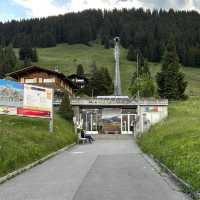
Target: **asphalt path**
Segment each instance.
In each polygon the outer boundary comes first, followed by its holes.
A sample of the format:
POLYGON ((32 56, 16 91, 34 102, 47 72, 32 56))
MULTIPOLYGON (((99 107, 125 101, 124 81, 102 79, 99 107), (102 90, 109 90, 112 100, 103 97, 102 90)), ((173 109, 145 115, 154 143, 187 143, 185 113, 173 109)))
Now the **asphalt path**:
POLYGON ((122 140, 98 140, 91 144, 80 145, 74 147, 69 151, 63 153, 28 171, 16 177, 1 185, 0 186, 0 200, 186 200, 189 198, 183 194, 178 186, 164 174, 160 172, 159 168, 152 161, 147 159, 141 152, 138 147, 132 139, 122 140))

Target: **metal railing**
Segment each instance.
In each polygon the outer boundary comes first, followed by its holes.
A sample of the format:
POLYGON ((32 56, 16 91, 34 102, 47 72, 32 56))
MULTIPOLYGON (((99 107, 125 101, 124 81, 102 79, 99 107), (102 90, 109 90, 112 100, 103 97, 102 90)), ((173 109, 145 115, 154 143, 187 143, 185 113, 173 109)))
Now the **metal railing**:
POLYGON ((108 105, 112 106, 122 105, 126 106, 127 105, 150 105, 154 106, 155 105, 167 106, 168 104, 168 100, 164 99, 159 99, 161 100, 155 99, 142 99, 138 100, 130 98, 128 99, 121 99, 116 98, 111 99, 107 98, 103 99, 95 98, 71 98, 70 101, 72 106, 89 105, 100 105, 104 106, 108 105))

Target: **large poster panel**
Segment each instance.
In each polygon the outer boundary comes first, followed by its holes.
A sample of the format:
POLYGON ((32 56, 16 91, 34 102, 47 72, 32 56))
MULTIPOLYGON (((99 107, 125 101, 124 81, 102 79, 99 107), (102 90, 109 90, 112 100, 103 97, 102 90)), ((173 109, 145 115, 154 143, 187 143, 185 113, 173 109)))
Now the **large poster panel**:
POLYGON ((4 80, 0 80, 0 106, 20 107, 24 106, 23 105, 24 85, 12 81, 4 80))
POLYGON ((13 115, 32 117, 47 118, 52 118, 53 106, 53 90, 51 89, 35 86, 24 84, 17 83, 13 81, 4 80, 0 80, 0 114, 13 115))
POLYGON ((53 95, 52 89, 29 85, 25 85, 24 88, 24 107, 26 108, 39 110, 52 112, 51 111, 52 107, 52 103, 53 95))
POLYGON ((0 106, 0 115, 4 114, 7 115, 17 115, 17 108, 15 107, 4 106, 0 106))
POLYGON ((120 134, 121 132, 121 116, 122 110, 117 108, 105 108, 105 110, 104 108, 102 112, 103 126, 103 132, 107 134, 107 133, 110 134, 120 134))

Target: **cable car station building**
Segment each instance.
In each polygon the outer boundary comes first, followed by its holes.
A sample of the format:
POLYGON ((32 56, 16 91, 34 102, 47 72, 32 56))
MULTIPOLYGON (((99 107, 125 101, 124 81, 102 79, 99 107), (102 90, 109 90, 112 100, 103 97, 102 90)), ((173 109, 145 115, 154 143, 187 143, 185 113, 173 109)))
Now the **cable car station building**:
POLYGON ((74 112, 74 119, 75 129, 84 129, 86 133, 93 134, 134 134, 141 133, 150 128, 150 126, 160 121, 168 116, 168 100, 144 99, 136 98, 138 99, 130 98, 127 96, 121 96, 120 64, 119 57, 120 59, 120 38, 116 37, 114 40, 115 44, 114 54, 115 58, 115 81, 114 85, 115 91, 115 96, 102 96, 94 98, 83 98, 77 97, 75 98, 71 97, 71 104, 73 108, 74 112))
POLYGON ((85 98, 72 98, 71 102, 74 112, 74 121, 76 128, 83 129, 90 134, 132 134, 136 135, 137 133, 142 132, 149 129, 151 125, 159 122, 168 116, 168 100, 156 100, 150 99, 138 100, 127 97, 121 96, 105 96, 107 97, 85 98))

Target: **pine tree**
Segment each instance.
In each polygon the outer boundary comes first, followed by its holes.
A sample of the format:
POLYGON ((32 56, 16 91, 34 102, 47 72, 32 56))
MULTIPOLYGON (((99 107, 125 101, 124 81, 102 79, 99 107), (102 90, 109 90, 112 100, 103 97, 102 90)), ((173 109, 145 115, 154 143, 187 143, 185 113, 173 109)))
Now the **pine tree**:
POLYGON ((24 63, 24 67, 23 65, 24 68, 29 67, 31 66, 31 62, 30 58, 25 58, 24 63))
POLYGON ((140 96, 141 97, 153 97, 155 93, 155 88, 154 81, 151 75, 148 65, 147 60, 146 62, 142 56, 139 57, 138 73, 137 70, 134 72, 131 84, 129 88, 129 90, 132 96, 136 96, 139 90, 140 96))
POLYGON ((93 91, 93 95, 96 96, 101 96, 105 95, 106 87, 106 86, 104 82, 104 75, 102 69, 98 69, 93 75, 92 79, 91 79, 93 91))
POLYGON ((96 62, 94 60, 90 66, 90 70, 92 75, 97 69, 96 62))
POLYGON ((4 74, 5 76, 5 74, 10 72, 16 67, 17 59, 14 51, 13 48, 12 44, 9 45, 9 46, 4 49, 4 71, 3 69, 4 74))
POLYGON ((39 40, 39 46, 42 47, 52 47, 56 46, 56 40, 54 35, 50 32, 45 32, 41 34, 38 40, 39 40))
POLYGON ((135 50, 132 44, 131 44, 128 49, 127 60, 132 61, 136 61, 137 59, 136 51, 135 50))
POLYGON ((139 60, 138 61, 139 67, 138 72, 139 70, 139 76, 142 76, 144 74, 150 76, 151 76, 151 74, 149 68, 148 63, 142 55, 140 52, 139 56, 139 60))
POLYGON ((172 100, 177 100, 185 98, 185 93, 184 95, 187 86, 187 82, 184 80, 185 78, 184 74, 180 70, 181 67, 179 63, 179 59, 176 50, 175 40, 173 35, 171 35, 168 41, 168 42, 163 58, 163 60, 161 72, 158 73, 156 77, 158 88, 158 94, 159 92, 160 97, 165 98, 172 100))
POLYGON ((187 53, 187 65, 189 66, 196 67, 200 67, 200 49, 196 47, 192 47, 191 49, 190 47, 187 53))
POLYGON ((35 48, 32 49, 32 54, 31 58, 32 62, 38 62, 38 56, 37 49, 35 48))
POLYGON ((23 44, 19 51, 19 56, 20 60, 23 60, 25 64, 26 62, 27 64, 28 60, 29 60, 33 62, 38 62, 38 57, 37 50, 36 48, 32 48, 32 47, 29 41, 27 39, 23 44))
POLYGON ((103 79, 102 81, 105 86, 106 90, 105 88, 105 91, 104 95, 109 95, 113 94, 114 90, 114 87, 112 79, 107 68, 103 67, 105 68, 101 68, 101 72, 103 75, 103 79))
POLYGON ((0 76, 3 77, 4 71, 4 48, 3 50, 2 46, 0 46, 0 76))
POLYGON ((129 44, 129 40, 128 42, 129 39, 128 34, 128 30, 127 32, 128 26, 127 25, 123 25, 125 26, 123 27, 121 32, 120 35, 120 41, 121 45, 125 48, 126 48, 130 47, 128 46, 129 44))
POLYGON ((78 77, 84 77, 84 70, 83 65, 79 64, 77 67, 77 69, 76 73, 78 77))
POLYGON ((88 79, 89 77, 89 81, 85 88, 83 89, 83 93, 84 93, 89 96, 95 95, 94 94, 95 82, 95 78, 94 78, 96 75, 98 69, 97 68, 96 63, 94 60, 90 66, 90 73, 88 79))
MULTIPOLYGON (((91 72, 90 77, 88 85, 84 88, 85 94, 87 94, 89 96, 100 96, 109 95, 113 94, 114 87, 113 84, 112 79, 107 69, 108 68, 99 68, 101 69, 94 68, 91 72)), ((95 66, 96 68, 96 65, 95 66)))
POLYGON ((61 117, 69 121, 72 121, 73 119, 73 112, 72 107, 71 107, 68 93, 65 91, 64 94, 64 96, 60 106, 59 109, 58 113, 59 113, 61 117))
POLYGON ((32 59, 33 53, 33 51, 31 47, 32 46, 26 45, 22 47, 21 47, 19 51, 19 59, 21 60, 32 59))
POLYGON ((104 47, 105 49, 109 49, 110 47, 110 43, 109 38, 106 37, 104 41, 104 47))

